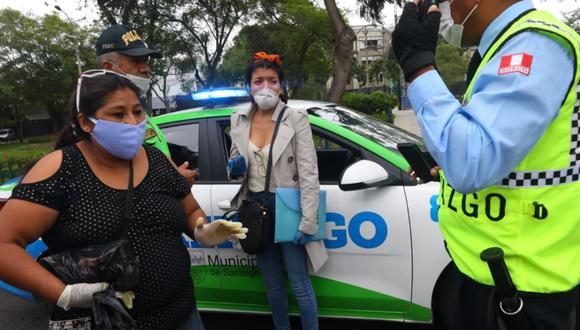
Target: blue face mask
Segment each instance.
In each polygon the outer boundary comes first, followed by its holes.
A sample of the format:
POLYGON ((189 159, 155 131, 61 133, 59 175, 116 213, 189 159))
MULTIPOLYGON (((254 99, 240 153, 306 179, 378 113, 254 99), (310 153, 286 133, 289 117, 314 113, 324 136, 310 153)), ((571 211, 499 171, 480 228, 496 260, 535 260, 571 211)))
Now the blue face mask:
POLYGON ((137 125, 127 124, 99 119, 89 118, 95 125, 92 133, 92 137, 97 143, 111 154, 119 158, 127 160, 133 159, 137 153, 144 140, 146 125, 146 121, 145 119, 137 125))

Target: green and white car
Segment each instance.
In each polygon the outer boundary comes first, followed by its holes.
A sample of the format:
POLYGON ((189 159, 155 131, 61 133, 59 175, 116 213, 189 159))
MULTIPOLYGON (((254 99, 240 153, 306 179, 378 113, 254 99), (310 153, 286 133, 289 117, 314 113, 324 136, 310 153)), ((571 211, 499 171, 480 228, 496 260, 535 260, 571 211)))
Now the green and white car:
MULTIPOLYGON (((331 103, 291 100, 289 107, 307 109, 317 150, 321 189, 327 190, 327 237, 325 244, 329 253, 329 260, 322 270, 310 276, 317 296, 320 316, 404 321, 409 322, 432 322, 437 313, 436 297, 444 271, 450 260, 445 251, 437 222, 437 202, 438 182, 416 185, 406 173, 408 164, 396 149, 396 144, 402 142, 422 143, 420 138, 398 128, 375 120, 361 113, 331 103)), ((230 201, 240 186, 227 180, 226 163, 230 146, 230 115, 237 109, 250 106, 245 103, 232 106, 219 106, 179 111, 153 118, 167 139, 170 154, 177 165, 189 160, 190 167, 198 169, 200 175, 192 189, 194 195, 211 220, 220 218, 230 207, 230 201)), ((191 275, 195 284, 198 307, 202 310, 234 312, 265 313, 269 311, 265 292, 255 258, 227 243, 215 248, 204 248, 183 236, 191 257, 191 275)), ((0 191, 0 205, 9 197, 11 188, 0 191)), ((25 294, 2 283, 4 289, 25 296, 25 294)), ((29 250, 34 255, 43 247, 33 246, 29 250)), ((298 313, 296 303, 291 300, 291 311, 298 313)), ((156 140, 153 132, 148 141, 156 140)))

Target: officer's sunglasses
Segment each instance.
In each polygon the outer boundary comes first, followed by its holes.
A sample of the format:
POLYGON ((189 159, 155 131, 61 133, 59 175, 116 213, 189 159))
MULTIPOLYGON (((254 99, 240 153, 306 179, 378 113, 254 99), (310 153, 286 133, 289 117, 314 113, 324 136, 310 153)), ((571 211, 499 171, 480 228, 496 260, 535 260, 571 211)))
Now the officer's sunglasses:
POLYGON ((93 70, 88 70, 82 73, 79 77, 77 81, 76 98, 76 108, 78 113, 80 113, 80 96, 82 81, 85 78, 91 78, 107 74, 113 74, 124 78, 128 78, 123 74, 121 74, 110 70, 100 69, 91 69, 93 70))

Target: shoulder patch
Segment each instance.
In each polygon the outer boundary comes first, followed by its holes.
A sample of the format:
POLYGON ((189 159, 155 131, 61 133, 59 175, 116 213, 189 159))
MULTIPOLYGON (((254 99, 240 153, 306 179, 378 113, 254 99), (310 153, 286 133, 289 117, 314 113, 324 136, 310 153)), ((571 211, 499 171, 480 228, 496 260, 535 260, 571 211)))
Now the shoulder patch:
POLYGON ((148 128, 145 133, 145 135, 144 139, 147 140, 149 139, 157 136, 157 134, 153 128, 148 128))
POLYGON ((533 60, 533 56, 529 54, 525 53, 517 53, 519 54, 504 55, 501 60, 500 67, 497 75, 504 75, 512 73, 519 73, 527 76, 530 74, 533 60))

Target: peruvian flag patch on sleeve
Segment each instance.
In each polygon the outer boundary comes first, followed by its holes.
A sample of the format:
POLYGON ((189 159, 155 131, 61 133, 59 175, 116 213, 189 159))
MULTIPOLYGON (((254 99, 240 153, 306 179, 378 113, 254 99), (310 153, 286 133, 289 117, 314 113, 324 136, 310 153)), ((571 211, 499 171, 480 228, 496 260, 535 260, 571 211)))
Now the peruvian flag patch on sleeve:
POLYGON ((517 54, 507 55, 502 56, 501 62, 499 70, 499 75, 504 75, 512 73, 520 73, 526 76, 530 74, 533 58, 533 56, 525 53, 521 53, 517 54))

